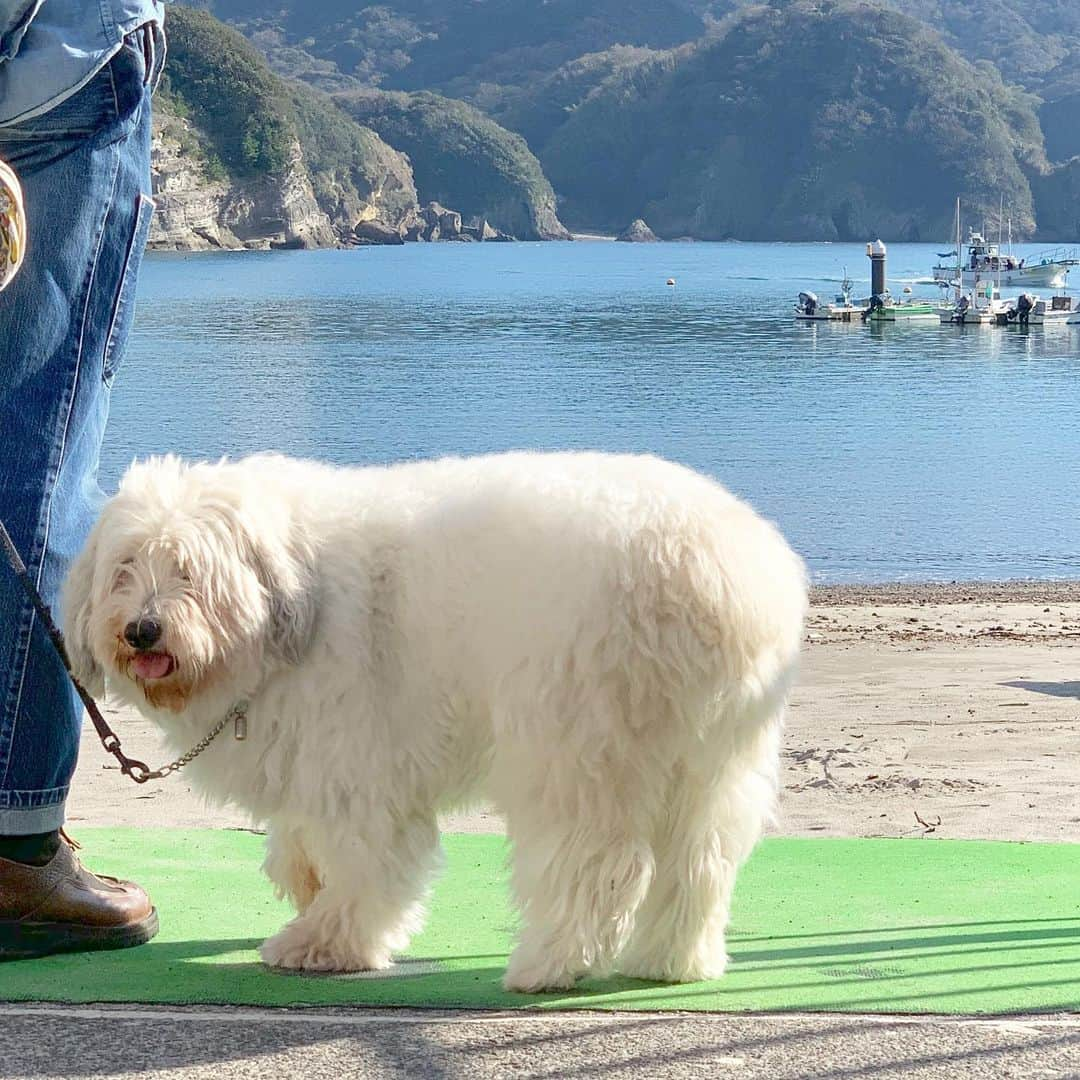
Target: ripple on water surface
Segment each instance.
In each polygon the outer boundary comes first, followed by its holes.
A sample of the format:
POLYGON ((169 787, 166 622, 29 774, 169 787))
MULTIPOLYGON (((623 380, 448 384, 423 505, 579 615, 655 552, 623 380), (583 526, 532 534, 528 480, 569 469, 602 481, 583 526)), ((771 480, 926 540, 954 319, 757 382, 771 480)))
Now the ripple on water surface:
MULTIPOLYGON (((103 482, 110 489, 131 457, 159 451, 212 457, 270 448, 350 464, 521 447, 650 451, 711 473, 779 523, 820 581, 1076 576, 1080 327, 1012 328, 796 324, 790 316, 793 297, 806 286, 826 297, 846 269, 864 277, 866 258, 857 245, 593 244, 415 245, 394 249, 147 257, 142 275, 136 329, 116 388, 102 466, 103 482)), ((924 276, 934 259, 933 245, 896 245, 889 252, 894 281, 924 276)))

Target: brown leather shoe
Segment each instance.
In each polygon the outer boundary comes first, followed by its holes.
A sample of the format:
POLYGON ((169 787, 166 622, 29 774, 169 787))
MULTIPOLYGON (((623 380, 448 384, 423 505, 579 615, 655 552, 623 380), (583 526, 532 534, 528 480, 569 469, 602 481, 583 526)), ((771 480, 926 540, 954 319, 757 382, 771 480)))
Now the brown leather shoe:
POLYGON ((65 952, 120 948, 143 944, 156 935, 159 920, 147 894, 135 884, 93 874, 82 867, 71 846, 65 841, 48 864, 38 868, 0 858, 0 960, 21 959, 65 952))

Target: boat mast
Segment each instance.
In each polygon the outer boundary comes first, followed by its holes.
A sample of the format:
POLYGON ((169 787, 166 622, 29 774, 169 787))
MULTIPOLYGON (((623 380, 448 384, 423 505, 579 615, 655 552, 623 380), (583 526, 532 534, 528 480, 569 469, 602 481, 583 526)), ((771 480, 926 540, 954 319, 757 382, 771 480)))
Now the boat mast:
POLYGON ((1003 192, 1000 197, 999 212, 999 233, 998 248, 997 289, 1000 296, 1002 254, 1001 250, 1002 242, 1003 217, 1004 213, 1003 208, 1003 192))
POLYGON ((956 290, 956 299, 959 300, 963 292, 963 278, 962 259, 960 209, 962 203, 958 195, 956 202, 956 245, 955 245, 957 264, 957 270, 955 286, 956 290))

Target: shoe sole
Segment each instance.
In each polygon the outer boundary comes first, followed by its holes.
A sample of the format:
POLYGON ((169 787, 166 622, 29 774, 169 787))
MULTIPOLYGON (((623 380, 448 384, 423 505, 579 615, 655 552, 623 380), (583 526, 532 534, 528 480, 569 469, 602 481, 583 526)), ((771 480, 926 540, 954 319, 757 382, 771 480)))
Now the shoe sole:
POLYGON ((138 923, 109 927, 99 927, 66 923, 0 922, 0 961, 26 959, 63 953, 118 949, 137 946, 148 942, 157 934, 159 927, 157 912, 155 908, 147 917, 138 923))

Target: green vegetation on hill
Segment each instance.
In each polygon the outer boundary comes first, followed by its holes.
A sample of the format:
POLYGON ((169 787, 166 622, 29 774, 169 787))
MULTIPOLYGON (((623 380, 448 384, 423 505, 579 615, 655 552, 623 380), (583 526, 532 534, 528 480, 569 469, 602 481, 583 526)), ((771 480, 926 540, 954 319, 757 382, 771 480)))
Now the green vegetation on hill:
MULTIPOLYGON (((1078 91, 1054 101, 1043 104, 1039 112, 1040 120, 1044 131, 1047 155, 1052 161, 1063 162, 1080 154, 1080 89, 1078 91)), ((1080 69, 1080 56, 1076 64, 1080 69)))
POLYGON ((289 85, 289 97, 297 133, 312 179, 317 199, 333 220, 355 220, 363 204, 376 192, 383 220, 395 224, 401 221, 415 208, 418 198, 412 170, 398 147, 391 147, 377 133, 355 122, 326 95, 301 83, 289 85))
POLYGON ((555 213, 555 195, 538 162, 521 137, 506 130, 468 104, 429 93, 408 93, 361 90, 337 94, 334 99, 354 118, 410 157, 421 201, 437 201, 462 213, 466 217, 484 217, 496 228, 522 239, 563 238, 566 234, 555 213))
POLYGON ((523 87, 484 86, 478 93, 476 104, 490 113, 502 125, 521 134, 532 148, 542 148, 559 127, 568 119, 570 114, 609 78, 656 57, 657 51, 641 47, 618 45, 602 52, 587 54, 561 66, 545 77, 523 87))
MULTIPOLYGON (((364 0, 197 0, 246 33, 276 72, 340 94, 351 115, 411 156, 421 194, 523 236, 557 229, 554 199, 544 173, 553 180, 562 215, 582 227, 618 230, 640 215, 666 236, 940 236, 957 194, 988 220, 1004 197, 1016 228, 1031 231, 1047 199, 1047 223, 1073 221, 1072 190, 1051 167, 1080 152, 1080 0, 866 0, 364 0), (504 129, 523 135, 541 165, 504 129)), ((278 167, 295 133, 312 161, 321 200, 364 187, 384 166, 352 167, 352 160, 372 161, 372 144, 344 125, 334 107, 278 80, 231 38, 208 43, 201 61, 208 68, 233 65, 226 77, 187 70, 176 104, 208 118, 202 152, 208 168, 242 172, 278 167)), ((170 4, 175 25, 185 10, 170 4)))
POLYGON ((975 213, 995 211, 1002 196, 1020 232, 1034 228, 1031 191, 1016 157, 1039 161, 1042 145, 1031 107, 987 72, 976 71, 915 20, 861 0, 794 0, 748 9, 698 44, 659 55, 610 76, 569 114, 538 155, 566 203, 568 219, 616 229, 638 215, 667 236, 856 239, 872 235, 910 239, 947 236, 956 195, 975 213))
POLYGON ((272 74, 260 53, 239 34, 219 25, 205 13, 178 7, 169 12, 169 56, 160 92, 166 101, 177 103, 173 110, 192 117, 206 132, 218 158, 232 176, 244 176, 280 173, 287 167, 297 132, 290 121, 288 98, 281 80, 272 74))
POLYGON ((618 44, 670 47, 700 34, 703 22, 673 0, 460 0, 394 0, 372 5, 341 0, 272 0, 213 0, 212 9, 220 18, 241 24, 249 34, 278 34, 277 48, 301 49, 316 61, 331 62, 338 72, 371 84, 403 90, 440 89, 467 97, 483 83, 518 85, 547 73, 571 59, 618 44))
POLYGON ((964 0, 894 0, 896 6, 941 32, 947 42, 971 60, 988 60, 999 68, 1003 77, 1052 100, 1072 90, 1080 90, 1080 4, 1075 0, 1028 0, 1020 5, 1010 0, 980 0, 975 4, 964 0))
POLYGON ((391 220, 402 217, 417 201, 408 163, 371 131, 362 127, 335 105, 328 96, 305 85, 280 78, 271 71, 262 55, 240 34, 218 22, 206 12, 172 5, 168 15, 169 57, 160 93, 165 110, 191 121, 195 128, 191 149, 204 157, 210 177, 231 176, 238 179, 281 175, 298 164, 307 171, 323 209, 339 224, 346 223, 378 192, 381 211, 391 220))
POLYGON ((1032 176, 1031 181, 1038 208, 1039 235, 1046 240, 1069 243, 1080 243, 1080 155, 1052 169, 1032 176))
MULTIPOLYGON (((986 60, 998 67, 1005 81, 1013 82, 1052 100, 1067 92, 1080 89, 1080 4, 1073 0, 1027 0, 1019 4, 1011 0, 885 0, 889 5, 941 34, 947 43, 970 61, 986 60)), ((685 10, 704 18, 720 18, 761 0, 676 0, 685 10)))
POLYGON ((977 4, 962 0, 889 0, 894 6, 919 19, 942 34, 948 44, 971 61, 984 60, 993 63, 1007 82, 1015 83, 1051 102, 1080 89, 1080 4, 1073 0, 1026 0, 1022 5, 1009 0, 978 0, 977 4))

